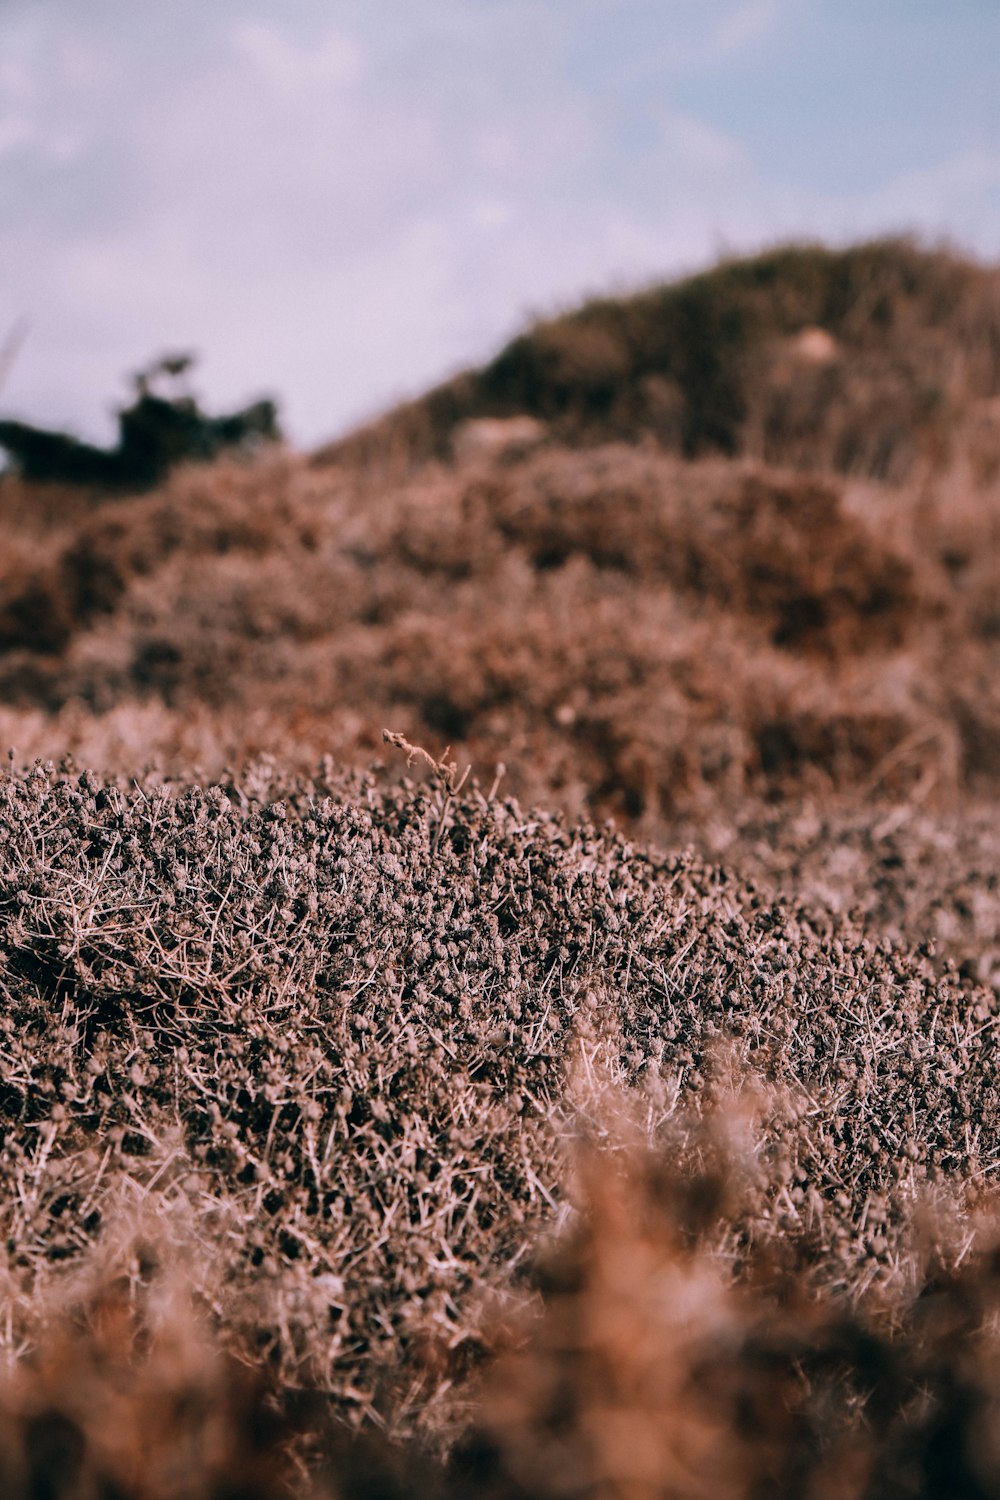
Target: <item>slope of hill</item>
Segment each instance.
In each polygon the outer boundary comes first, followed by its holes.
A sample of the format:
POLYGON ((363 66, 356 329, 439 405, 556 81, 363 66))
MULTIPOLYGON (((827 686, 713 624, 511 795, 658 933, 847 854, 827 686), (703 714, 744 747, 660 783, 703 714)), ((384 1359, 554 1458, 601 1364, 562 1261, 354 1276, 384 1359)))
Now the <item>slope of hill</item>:
POLYGON ((5 1180, 2 1345, 16 1359, 0 1394, 0 1488, 12 1496, 224 1497, 287 1494, 289 1454, 339 1453, 325 1495, 531 1496, 1000 1494, 996 1319, 997 1014, 1000 1003, 1000 431, 1000 332, 996 273, 889 242, 845 252, 786 250, 536 327, 492 362, 312 458, 281 454, 179 470, 151 494, 126 498, 0 479, 0 740, 16 747, 0 784, 0 1152, 5 1180), (338 1422, 412 1445, 344 1447, 327 1422, 338 1422), (251 1383, 205 1353, 205 1337, 257 1373, 251 1383), (452 1450, 447 1471, 420 1449, 452 1450))

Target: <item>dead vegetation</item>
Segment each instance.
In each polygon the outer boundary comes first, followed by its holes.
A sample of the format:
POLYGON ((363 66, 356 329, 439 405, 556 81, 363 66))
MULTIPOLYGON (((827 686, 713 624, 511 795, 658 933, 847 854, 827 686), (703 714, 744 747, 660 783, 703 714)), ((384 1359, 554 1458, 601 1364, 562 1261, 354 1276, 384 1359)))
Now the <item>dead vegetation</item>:
POLYGON ((754 1213, 787 1241, 813 1244, 817 1286, 856 1291, 906 1280, 905 1201, 939 1179, 970 1189, 989 1180, 998 1160, 994 995, 935 975, 926 959, 875 943, 845 921, 826 929, 690 856, 653 859, 586 825, 571 826, 442 782, 381 792, 372 782, 286 781, 265 765, 250 779, 209 788, 126 787, 42 768, 3 780, 4 1176, 13 1186, 3 1228, 23 1296, 98 1239, 123 1178, 164 1209, 181 1202, 224 1254, 231 1306, 252 1306, 257 1345, 288 1379, 319 1383, 350 1413, 403 1424, 432 1422, 437 1400, 478 1355, 477 1310, 485 1287, 503 1285, 560 1195, 560 1146, 575 1106, 565 1092, 567 1067, 596 1048, 648 1100, 653 1124, 711 1093, 721 1070, 747 1069, 781 1091, 763 1137, 773 1188, 754 1213))
POLYGON ((107 773, 129 773, 152 761, 173 776, 211 777, 265 752, 305 772, 324 754, 362 765, 383 754, 382 725, 476 770, 487 785, 503 763, 503 792, 584 818, 605 819, 666 847, 690 842, 794 897, 890 920, 894 936, 917 945, 930 937, 967 972, 994 983, 1000 942, 1000 891, 979 849, 994 846, 1000 712, 995 582, 1000 544, 1000 491, 971 489, 960 476, 919 492, 669 457, 620 445, 591 451, 551 450, 497 466, 430 470, 384 493, 363 476, 335 478, 293 460, 180 474, 152 497, 69 512, 50 540, 12 482, 0 490, 14 537, 0 622, 7 649, 0 654, 0 739, 27 761, 66 752, 107 773), (797 829, 816 825, 842 872, 832 878, 796 849, 797 829), (902 829, 881 852, 861 829, 902 829))
POLYGON ((1000 1452, 997 1445, 998 1276, 995 1209, 984 1204, 976 1222, 960 1224, 928 1204, 914 1230, 909 1279, 897 1281, 890 1299, 816 1297, 810 1278, 816 1243, 789 1244, 764 1224, 742 1253, 742 1276, 733 1278, 731 1225, 750 1216, 768 1188, 752 1120, 762 1093, 717 1097, 705 1109, 676 1114, 651 1144, 647 1100, 608 1093, 606 1078, 584 1100, 588 1137, 577 1138, 564 1221, 534 1252, 518 1291, 484 1321, 488 1354, 467 1385, 465 1423, 449 1452, 338 1428, 315 1393, 288 1390, 243 1349, 220 1349, 157 1232, 158 1250, 136 1233, 103 1256, 103 1277, 87 1267, 44 1304, 34 1302, 29 1351, 0 1387, 0 1475, 11 1500, 108 1494, 127 1500, 287 1500, 361 1500, 375 1493, 390 1500, 549 1500, 606 1494, 632 1500, 777 1497, 781 1500, 929 1500, 933 1495, 1000 1495, 1000 1452))
POLYGON ((0 742, 18 746, 0 783, 0 1168, 4 1175, 0 1487, 15 1500, 421 1497, 782 1496, 837 1500, 999 1495, 996 1210, 1000 956, 997 559, 1000 546, 995 275, 948 257, 885 244, 851 252, 787 251, 534 329, 496 361, 311 462, 285 454, 178 471, 149 496, 125 500, 0 480, 0 742))
MULTIPOLYGON (((417 742, 451 746, 484 770, 501 759, 511 767, 512 788, 530 800, 555 798, 572 811, 627 818, 655 837, 674 813, 706 803, 876 784, 891 795, 933 784, 939 795, 991 787, 996 775, 997 692, 989 558, 996 557, 997 495, 984 492, 952 525, 950 491, 929 496, 907 521, 893 496, 866 494, 864 506, 831 483, 714 463, 696 466, 620 445, 583 455, 566 450, 537 455, 494 471, 432 472, 382 497, 290 464, 182 476, 152 498, 103 506, 62 533, 55 556, 41 558, 35 537, 13 553, 0 622, 0 677, 6 702, 79 717, 157 701, 170 710, 151 750, 183 771, 187 727, 206 711, 215 717, 209 769, 266 747, 296 753, 304 766, 326 750, 357 761, 377 750, 382 722, 396 722, 417 742), (252 731, 255 710, 268 717, 267 734, 252 731)), ((26 741, 12 715, 4 733, 23 748, 58 751, 73 739, 65 730, 26 741)))

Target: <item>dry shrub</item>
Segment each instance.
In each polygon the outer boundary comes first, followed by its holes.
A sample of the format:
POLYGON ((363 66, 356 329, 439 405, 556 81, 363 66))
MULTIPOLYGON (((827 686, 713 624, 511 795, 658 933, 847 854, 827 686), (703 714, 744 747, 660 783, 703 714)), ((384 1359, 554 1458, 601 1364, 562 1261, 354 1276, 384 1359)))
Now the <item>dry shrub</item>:
POLYGON ((809 1495, 802 1481, 831 1435, 806 1414, 809 1355, 823 1357, 823 1312, 802 1306, 794 1327, 770 1302, 772 1290, 763 1276, 752 1297, 738 1291, 716 1244, 720 1218, 731 1207, 726 1166, 706 1134, 698 1167, 633 1144, 623 1159, 588 1153, 578 1165, 577 1218, 536 1260, 533 1277, 540 1304, 509 1339, 514 1349, 489 1370, 472 1431, 460 1445, 456 1465, 476 1495, 522 1497, 606 1495, 642 1500, 646 1497, 750 1496, 759 1493, 809 1495))
POLYGON ((220 1251, 186 1215, 122 1186, 121 1197, 100 1241, 74 1270, 27 1295, 8 1274, 3 1292, 8 1329, 18 1336, 0 1380, 0 1482, 6 1500, 295 1500, 360 1500, 373 1494, 402 1498, 432 1492, 430 1477, 440 1482, 440 1470, 415 1444, 404 1450, 388 1445, 381 1433, 357 1435, 334 1416, 322 1392, 282 1381, 259 1347, 260 1322, 252 1315, 257 1299, 227 1304, 220 1251))
MULTIPOLYGON (((431 468, 387 491, 360 474, 311 468, 293 459, 176 473, 166 488, 145 499, 72 509, 51 537, 28 521, 16 482, 0 620, 8 647, 0 656, 0 744, 14 744, 27 759, 73 751, 88 765, 127 774, 152 761, 176 776, 213 776, 265 751, 306 772, 322 754, 365 765, 378 753, 383 723, 475 763, 486 781, 503 761, 505 790, 581 817, 609 818, 667 846, 680 838, 717 848, 714 829, 766 824, 774 841, 775 808, 836 797, 879 806, 873 825, 905 799, 947 827, 973 798, 987 824, 1000 770, 995 576, 1000 527, 997 493, 977 491, 960 472, 924 489, 812 480, 719 462, 686 463, 619 444, 582 453, 554 447, 497 467, 431 468)), ((930 920, 948 955, 992 975, 1000 895, 975 876, 985 947, 973 952, 956 866, 943 915, 930 920)), ((905 903, 907 941, 924 940, 933 880, 916 848, 892 880, 927 894, 905 903)), ((728 838, 725 858, 764 875, 766 865, 751 844, 728 838)), ((870 871, 858 864, 848 898, 875 918, 870 871)))
POLYGON ((767 1095, 752 1089, 662 1121, 652 1141, 648 1098, 610 1091, 606 1082, 582 1094, 564 1222, 531 1248, 529 1274, 488 1322, 489 1357, 463 1386, 449 1452, 435 1458, 420 1441, 339 1428, 319 1392, 283 1385, 244 1343, 233 1358, 233 1329, 212 1338, 179 1270, 194 1243, 136 1232, 135 1222, 32 1314, 26 1348, 0 1384, 0 1476, 10 1500, 81 1500, 105 1494, 132 1500, 274 1500, 279 1496, 356 1500, 376 1494, 391 1500, 544 1500, 594 1495, 643 1500, 773 1496, 797 1500, 851 1500, 1000 1494, 997 1406, 1000 1401, 1000 1268, 995 1205, 983 1202, 976 1223, 955 1222, 941 1202, 912 1215, 914 1250, 907 1274, 879 1299, 814 1289, 816 1244, 788 1244, 759 1215, 769 1176, 754 1122, 767 1095), (756 1226, 734 1260, 735 1225, 756 1226))
POLYGON ((831 1500, 1000 1494, 1000 1451, 996 1439, 1000 1400, 1000 1272, 995 1249, 995 1207, 982 1217, 976 1250, 953 1224, 925 1219, 914 1280, 877 1308, 811 1292, 807 1258, 789 1262, 785 1245, 766 1236, 753 1245, 735 1282, 727 1243, 741 1194, 727 1115, 718 1112, 693 1122, 674 1121, 670 1147, 652 1149, 638 1141, 581 1157, 572 1224, 535 1259, 536 1306, 506 1333, 509 1349, 485 1374, 470 1432, 461 1440, 453 1467, 473 1495, 518 1500, 595 1495, 644 1500, 763 1496, 831 1500))
POLYGON ((209 477, 195 470, 163 485, 154 497, 91 504, 85 511, 76 506, 76 525, 56 527, 52 539, 62 547, 46 564, 24 572, 19 589, 24 603, 15 595, 7 606, 17 620, 31 601, 32 617, 23 622, 19 636, 9 627, 4 644, 39 650, 63 648, 74 633, 99 616, 113 613, 133 583, 159 569, 181 549, 187 558, 220 557, 234 551, 258 557, 292 545, 307 551, 316 544, 307 522, 279 492, 268 505, 268 478, 276 478, 284 466, 279 462, 253 470, 232 463, 214 466, 209 477), (46 608, 50 623, 47 631, 40 626, 46 608))
POLYGON ((0 521, 9 535, 24 535, 39 539, 50 549, 61 532, 72 531, 107 497, 100 493, 60 485, 29 482, 6 468, 0 476, 0 521))
POLYGON ((289 1495, 297 1473, 290 1449, 295 1427, 263 1376, 222 1353, 193 1315, 189 1299, 177 1286, 165 1306, 162 1286, 155 1284, 149 1242, 138 1247, 139 1290, 125 1275, 92 1284, 72 1301, 65 1294, 48 1310, 28 1349, 0 1384, 0 1483, 8 1500, 82 1500, 109 1495, 124 1500, 271 1500, 289 1495))
POLYGON ((949 963, 965 976, 1000 990, 1000 833, 993 806, 962 805, 935 812, 906 801, 860 805, 853 799, 809 799, 783 804, 748 804, 727 820, 710 819, 700 828, 688 821, 678 828, 679 837, 699 845, 709 857, 736 863, 761 886, 793 896, 798 904, 837 919, 846 915, 895 941, 926 946, 940 972, 949 963))
POLYGON ((44 654, 63 649, 70 637, 72 622, 61 602, 55 596, 49 580, 48 550, 30 535, 19 539, 16 534, 8 543, 0 566, 0 653, 25 648, 44 654))
POLYGON ((872 942, 856 926, 779 904, 693 857, 644 856, 607 831, 571 825, 443 780, 386 789, 324 769, 303 781, 266 762, 222 786, 121 785, 41 766, 0 782, 0 942, 5 1003, 0 1021, 0 1165, 11 1188, 0 1222, 13 1273, 28 1298, 90 1252, 129 1182, 164 1214, 184 1210, 197 1238, 217 1247, 224 1269, 214 1305, 286 1382, 317 1385, 349 1422, 390 1421, 399 1432, 448 1428, 455 1392, 482 1357, 481 1299, 515 1273, 531 1234, 558 1210, 566 1124, 581 1108, 566 1069, 595 1034, 624 1084, 643 1087, 654 1132, 679 1106, 718 1095, 720 1045, 784 1094, 762 1125, 769 1189, 753 1212, 779 1236, 814 1248, 811 1275, 817 1288, 892 1289, 907 1273, 907 1202, 926 1185, 954 1177, 974 1191, 998 1160, 995 997, 948 974, 938 979, 927 957, 872 942))
POLYGON ((178 711, 177 737, 205 707, 217 714, 215 769, 262 746, 246 726, 269 712, 265 743, 305 762, 323 750, 366 760, 383 721, 396 721, 414 738, 454 744, 482 765, 506 761, 518 794, 642 822, 648 834, 681 807, 815 785, 858 785, 902 744, 920 742, 893 771, 893 791, 931 774, 943 790, 990 773, 989 643, 971 648, 964 603, 913 546, 887 544, 828 486, 713 465, 696 467, 619 446, 585 456, 557 450, 490 472, 427 476, 381 500, 291 465, 176 476, 162 496, 105 507, 89 518, 48 570, 49 593, 32 574, 10 605, 20 648, 6 652, 0 674, 7 698, 58 710, 76 700, 101 713, 156 697, 178 711), (969 748, 951 755, 949 734, 969 748))
POLYGON ((761 621, 776 644, 791 649, 816 648, 843 655, 901 644, 933 602, 915 581, 913 561, 891 550, 857 517, 845 513, 833 486, 761 473, 724 475, 716 469, 699 478, 676 466, 639 459, 619 447, 596 453, 587 464, 560 452, 506 482, 501 474, 490 483, 481 507, 507 540, 526 548, 537 570, 559 568, 575 555, 585 557, 600 570, 619 570, 641 585, 661 581, 693 598, 711 601, 741 620, 761 621))

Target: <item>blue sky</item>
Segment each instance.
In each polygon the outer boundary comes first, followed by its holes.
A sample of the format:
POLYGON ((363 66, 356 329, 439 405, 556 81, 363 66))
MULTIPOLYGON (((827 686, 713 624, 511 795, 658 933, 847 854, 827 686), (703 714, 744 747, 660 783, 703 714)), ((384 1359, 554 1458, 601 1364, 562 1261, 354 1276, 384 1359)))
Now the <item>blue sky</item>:
POLYGON ((5 409, 102 439, 125 374, 165 347, 200 350, 199 386, 209 405, 231 404, 269 389, 280 397, 293 439, 312 444, 493 350, 528 319, 596 292, 621 291, 788 237, 845 240, 906 229, 1000 260, 1000 4, 992 0, 473 0, 0 0, 0 340, 23 318, 29 330, 0 398, 5 409))

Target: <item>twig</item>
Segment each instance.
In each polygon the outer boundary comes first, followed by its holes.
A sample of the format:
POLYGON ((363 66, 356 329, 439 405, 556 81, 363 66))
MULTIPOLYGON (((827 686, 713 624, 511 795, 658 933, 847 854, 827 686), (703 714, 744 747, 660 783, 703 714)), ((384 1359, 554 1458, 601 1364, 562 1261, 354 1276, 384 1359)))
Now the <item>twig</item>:
POLYGON ((402 734, 383 728, 382 737, 384 742, 389 744, 406 754, 408 767, 419 760, 443 780, 450 796, 460 791, 470 773, 471 766, 467 766, 459 779, 457 763, 449 760, 450 746, 447 747, 440 760, 436 760, 427 750, 408 741, 402 734))

